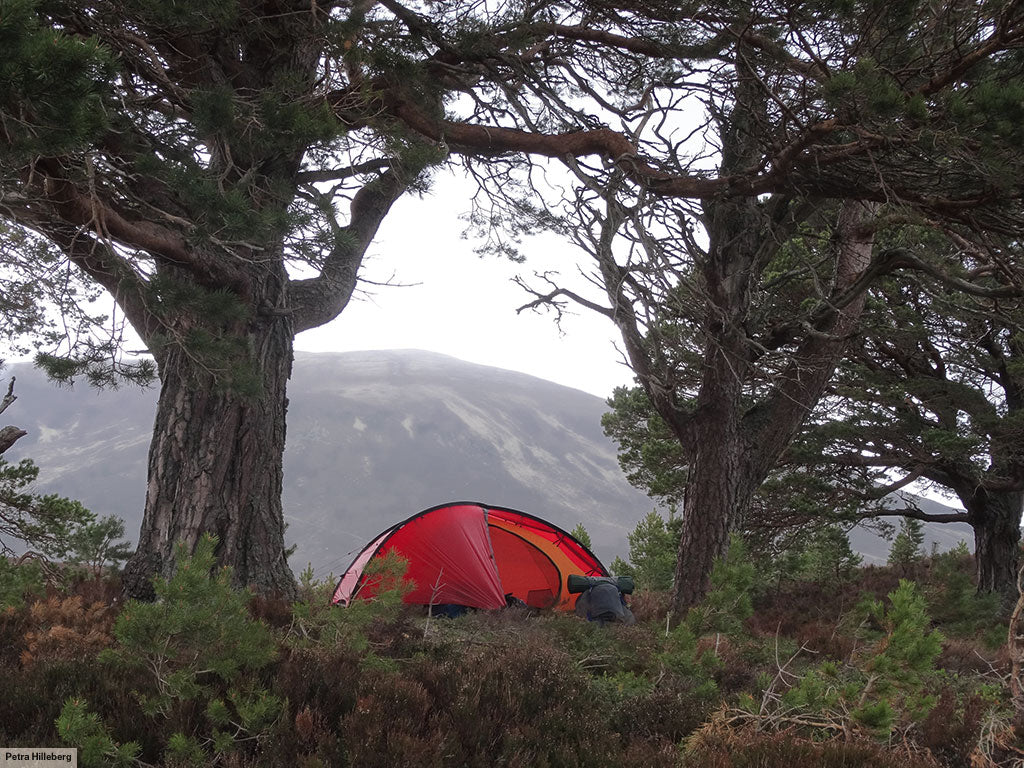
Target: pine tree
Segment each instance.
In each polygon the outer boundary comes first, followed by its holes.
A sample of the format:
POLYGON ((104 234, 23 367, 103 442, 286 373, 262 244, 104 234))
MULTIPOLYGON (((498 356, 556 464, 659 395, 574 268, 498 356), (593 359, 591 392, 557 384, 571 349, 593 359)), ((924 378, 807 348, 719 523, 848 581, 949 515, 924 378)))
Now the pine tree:
MULTIPOLYGON (((16 464, 9 463, 1 457, 17 441, 28 433, 24 430, 11 425, 0 430, 0 560, 24 547, 35 548, 47 553, 63 554, 74 536, 81 535, 84 527, 95 523, 95 516, 78 502, 55 494, 39 495, 32 490, 40 470, 31 459, 23 459, 16 464)), ((12 376, 0 405, 0 413, 6 411, 17 399, 15 392, 15 380, 12 376)))
POLYGON ((176 544, 194 548, 205 531, 221 535, 217 558, 233 568, 236 580, 264 591, 294 592, 294 579, 285 559, 281 491, 287 383, 295 334, 333 319, 353 295, 363 254, 393 202, 409 187, 423 188, 422 171, 445 157, 443 145, 407 134, 379 113, 377 77, 400 78, 403 87, 424 86, 424 95, 440 95, 443 87, 402 68, 417 55, 383 18, 370 19, 363 8, 338 9, 281 2, 92 3, 19 1, 4 4, 0 17, 0 217, 0 250, 9 302, 21 302, 2 332, 15 340, 34 334, 41 348, 36 360, 59 382, 84 377, 97 384, 159 376, 161 389, 150 453, 148 492, 138 551, 125 570, 128 593, 152 596, 151 576, 172 574, 176 544), (107 291, 119 305, 107 337, 94 334, 98 320, 73 300, 94 297, 97 288, 107 291), (129 322, 153 356, 134 363, 121 352, 118 323, 129 322), (63 314, 66 324, 42 328, 47 301, 63 314))
MULTIPOLYGON (((878 496, 916 481, 947 491, 963 506, 963 512, 928 513, 912 503, 874 510, 879 517, 901 515, 932 523, 959 522, 970 524, 974 532, 978 590, 1016 595, 1021 519, 1024 509, 1024 341, 1018 329, 1024 308, 1020 298, 1006 294, 998 281, 982 275, 971 295, 928 274, 889 276, 872 287, 861 331, 837 372, 831 392, 819 407, 790 454, 860 497, 878 496)), ((939 252, 944 244, 922 232, 903 232, 902 239, 914 233, 939 252)))
POLYGON ((891 546, 887 561, 888 565, 900 567, 905 570, 923 557, 924 530, 922 521, 905 517, 900 521, 900 528, 891 546))
POLYGON ((675 554, 681 521, 678 516, 671 513, 667 521, 656 511, 652 511, 639 521, 633 530, 627 536, 629 544, 629 558, 627 562, 617 558, 612 562, 612 570, 616 575, 633 577, 639 589, 656 590, 666 590, 671 589, 675 564, 675 554))
POLYGON ((803 576, 817 582, 835 584, 849 578, 862 561, 861 557, 852 550, 847 533, 837 525, 827 525, 812 534, 804 551, 803 576))
POLYGON ((591 539, 589 533, 584 526, 582 522, 579 522, 569 533, 580 542, 584 546, 589 549, 592 547, 591 539))

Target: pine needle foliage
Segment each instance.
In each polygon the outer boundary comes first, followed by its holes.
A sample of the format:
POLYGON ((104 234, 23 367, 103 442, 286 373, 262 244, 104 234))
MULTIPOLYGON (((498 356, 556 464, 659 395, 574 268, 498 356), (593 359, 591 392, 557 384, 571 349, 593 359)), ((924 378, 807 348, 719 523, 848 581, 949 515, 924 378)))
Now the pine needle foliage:
POLYGON ((936 663, 942 647, 942 633, 932 629, 925 599, 914 582, 901 579, 898 588, 888 594, 887 603, 866 596, 850 617, 860 645, 847 664, 829 661, 813 665, 801 674, 789 673, 790 683, 780 692, 775 689, 776 684, 788 676, 782 675, 764 689, 759 699, 749 694, 741 695, 740 708, 753 718, 779 728, 797 727, 822 736, 858 730, 886 740, 896 726, 907 726, 922 722, 939 698, 930 692, 936 679, 936 663))
POLYGON ((902 518, 899 530, 893 542, 886 562, 890 565, 906 568, 921 560, 924 554, 922 548, 924 541, 923 522, 911 518, 902 518))
POLYGON ((39 495, 31 490, 39 474, 39 468, 31 459, 25 459, 13 464, 0 457, 0 552, 12 553, 14 547, 26 544, 48 551, 59 552, 66 547, 70 538, 79 527, 95 521, 95 516, 78 502, 55 494, 39 495))
POLYGON ((655 510, 651 510, 627 535, 629 546, 628 563, 617 556, 610 567, 616 575, 632 577, 639 589, 657 591, 670 589, 672 585, 682 518, 670 513, 667 521, 655 510))
POLYGON ((26 596, 41 596, 44 592, 44 584, 42 570, 37 562, 32 561, 16 564, 5 556, 0 556, 0 611, 8 611, 24 607, 26 596))
POLYGON ((136 765, 141 748, 137 742, 131 741, 118 745, 111 736, 109 730, 102 722, 97 714, 90 711, 86 702, 82 699, 70 698, 65 702, 57 721, 57 731, 63 742, 72 745, 79 750, 79 758, 83 768, 125 768, 136 765))
POLYGON ((275 657, 275 645, 268 627, 250 617, 247 610, 248 593, 232 588, 230 568, 214 569, 216 538, 206 535, 191 557, 180 550, 176 573, 170 579, 156 578, 155 583, 157 602, 129 601, 115 623, 113 633, 118 645, 105 655, 110 662, 149 671, 152 686, 148 692, 139 692, 140 704, 148 714, 169 715, 176 702, 210 698, 224 685, 233 683, 244 673, 265 667, 275 657))
POLYGON ((406 576, 408 561, 395 552, 391 551, 369 561, 364 569, 365 583, 372 585, 373 598, 355 598, 345 607, 330 604, 337 583, 332 579, 317 581, 310 566, 300 576, 300 599, 293 606, 293 617, 286 642, 294 649, 319 645, 330 647, 345 646, 361 653, 371 652, 368 634, 369 627, 376 622, 393 622, 404 609, 403 597, 415 586, 406 576))

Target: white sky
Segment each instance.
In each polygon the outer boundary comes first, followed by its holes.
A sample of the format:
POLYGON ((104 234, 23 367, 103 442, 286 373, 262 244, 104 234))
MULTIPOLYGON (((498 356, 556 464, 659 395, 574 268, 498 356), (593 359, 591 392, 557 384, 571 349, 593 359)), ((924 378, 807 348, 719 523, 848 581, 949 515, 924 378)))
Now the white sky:
POLYGON ((534 238, 522 244, 527 261, 521 264, 490 256, 481 258, 473 252, 473 242, 460 238, 466 224, 458 217, 469 210, 470 185, 446 175, 438 175, 428 196, 404 195, 392 208, 367 254, 361 276, 371 281, 413 284, 408 287, 366 287, 373 295, 354 298, 336 321, 297 336, 296 349, 307 351, 347 351, 381 349, 422 349, 446 354, 471 362, 518 371, 589 392, 605 399, 617 385, 632 385, 632 376, 615 344, 619 335, 610 320, 584 309, 573 309, 574 315, 563 318, 561 335, 552 315, 526 311, 517 316, 515 309, 530 300, 527 294, 510 280, 518 273, 530 279, 535 271, 554 270, 581 286, 577 266, 587 255, 553 235, 534 238))

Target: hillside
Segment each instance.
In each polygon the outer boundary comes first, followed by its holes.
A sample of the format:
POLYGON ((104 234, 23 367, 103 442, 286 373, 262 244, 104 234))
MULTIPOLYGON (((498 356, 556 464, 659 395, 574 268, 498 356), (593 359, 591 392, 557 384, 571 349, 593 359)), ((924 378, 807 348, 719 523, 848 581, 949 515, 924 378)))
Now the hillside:
MULTIPOLYGON (((420 351, 374 351, 337 354, 298 353, 290 389, 284 501, 289 543, 297 544, 292 567, 300 568, 310 561, 321 573, 344 568, 356 550, 382 528, 417 511, 446 501, 473 500, 530 511, 568 529, 582 521, 590 532, 596 553, 607 561, 627 552, 626 534, 654 504, 628 483, 617 465, 614 443, 602 434, 600 418, 606 407, 599 397, 530 376, 420 351)), ((144 499, 147 454, 157 390, 96 391, 84 386, 57 390, 29 366, 13 366, 19 400, 6 415, 29 432, 7 455, 8 460, 32 456, 41 467, 40 489, 77 498, 96 513, 122 516, 131 535, 138 531, 144 499)), ((884 562, 889 544, 867 531, 855 530, 851 539, 868 563, 884 562)), ((970 533, 968 527, 927 526, 928 547, 935 540, 945 550, 970 533)))
MULTIPOLYGON (((526 510, 569 528, 582 521, 592 536, 597 554, 608 559, 624 551, 627 533, 653 506, 645 495, 629 486, 617 465, 614 443, 603 435, 599 420, 606 407, 599 397, 529 376, 416 350, 335 354, 298 354, 290 387, 284 502, 289 542, 299 545, 292 566, 312 562, 319 570, 344 568, 353 551, 386 526, 421 509, 451 500, 474 500, 526 510)), ((10 419, 30 432, 6 458, 32 457, 42 468, 40 488, 77 498, 95 512, 123 516, 131 533, 138 531, 145 492, 146 458, 157 390, 124 389, 98 392, 81 385, 60 391, 27 366, 16 366, 18 403, 7 413, 10 419)))

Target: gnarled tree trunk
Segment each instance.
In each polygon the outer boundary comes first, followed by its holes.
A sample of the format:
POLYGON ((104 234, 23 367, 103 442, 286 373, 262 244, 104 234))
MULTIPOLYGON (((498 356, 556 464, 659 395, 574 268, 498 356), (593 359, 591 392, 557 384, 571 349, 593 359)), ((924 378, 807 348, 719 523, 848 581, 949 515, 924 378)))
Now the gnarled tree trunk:
POLYGON ((151 580, 155 575, 170 576, 174 570, 176 548, 181 542, 190 554, 204 533, 218 536, 217 563, 232 567, 235 583, 266 594, 294 595, 295 579, 285 560, 284 529, 281 500, 287 399, 286 388, 293 360, 293 326, 288 314, 272 312, 255 314, 235 330, 236 347, 249 350, 239 363, 245 373, 257 378, 240 392, 223 372, 216 380, 187 344, 168 345, 158 356, 161 388, 149 458, 146 505, 137 552, 125 567, 124 586, 127 595, 146 599, 153 595, 151 580))
MULTIPOLYGON (((874 205, 851 202, 841 208, 834 236, 835 262, 833 297, 844 297, 839 309, 823 319, 816 332, 807 336, 793 354, 787 368, 778 377, 772 392, 751 407, 744 400, 744 378, 749 354, 742 328, 750 303, 748 283, 757 264, 757 228, 748 224, 744 232, 743 207, 726 202, 726 226, 711 230, 712 260, 703 273, 714 302, 708 324, 704 372, 692 425, 690 481, 688 485, 673 596, 673 610, 677 618, 707 594, 713 562, 727 553, 729 535, 747 509, 758 487, 763 483, 820 397, 864 308, 865 294, 855 288, 859 278, 870 267, 874 238, 870 223, 875 211, 874 205), (727 245, 715 253, 716 237, 727 245)), ((756 211, 746 208, 746 222, 756 222, 756 211)))
POLYGON ((747 460, 747 450, 737 429, 729 429, 726 418, 716 422, 712 421, 698 437, 701 446, 694 457, 690 482, 687 487, 674 579, 673 605, 677 614, 700 601, 710 589, 710 577, 716 560, 725 557, 728 551, 731 533, 737 526, 739 512, 748 506, 757 484, 751 484, 751 475, 747 460))
POLYGON ((1024 492, 1018 491, 993 492, 978 488, 969 499, 963 500, 968 512, 968 520, 974 531, 976 569, 979 592, 997 592, 1012 601, 1016 594, 1017 573, 1019 568, 1021 535, 1020 529, 1024 492))

